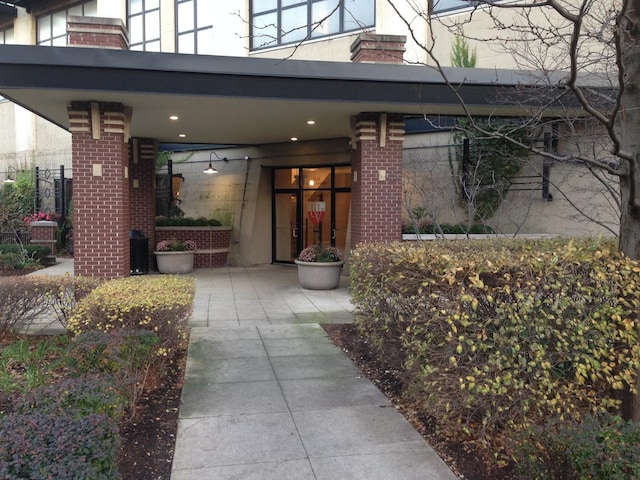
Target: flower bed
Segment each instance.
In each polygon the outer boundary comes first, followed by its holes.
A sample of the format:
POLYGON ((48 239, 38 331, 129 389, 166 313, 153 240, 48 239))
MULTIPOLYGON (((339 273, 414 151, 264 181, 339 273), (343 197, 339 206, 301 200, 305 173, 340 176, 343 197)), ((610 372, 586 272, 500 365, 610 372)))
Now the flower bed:
POLYGON ((226 266, 228 263, 228 256, 230 249, 231 232, 232 228, 229 226, 210 227, 212 226, 194 227, 166 226, 156 226, 156 242, 167 241, 185 241, 190 240, 194 241, 197 245, 194 264, 195 268, 210 268, 226 266))

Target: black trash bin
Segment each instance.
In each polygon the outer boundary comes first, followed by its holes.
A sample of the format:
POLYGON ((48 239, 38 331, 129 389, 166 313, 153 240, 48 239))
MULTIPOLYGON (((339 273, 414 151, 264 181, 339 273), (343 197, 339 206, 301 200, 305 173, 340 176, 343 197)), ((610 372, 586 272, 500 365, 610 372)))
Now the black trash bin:
POLYGON ((148 245, 149 239, 145 237, 142 231, 134 229, 130 231, 130 271, 131 275, 141 275, 149 273, 149 247, 148 245))

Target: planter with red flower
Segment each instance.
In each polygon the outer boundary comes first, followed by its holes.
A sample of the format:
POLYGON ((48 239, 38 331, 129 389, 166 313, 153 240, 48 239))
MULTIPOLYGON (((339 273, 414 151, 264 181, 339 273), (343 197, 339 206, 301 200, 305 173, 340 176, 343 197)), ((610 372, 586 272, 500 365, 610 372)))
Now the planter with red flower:
POLYGON ((305 289, 318 290, 328 290, 337 288, 339 284, 342 267, 344 263, 342 253, 336 247, 323 247, 320 245, 314 245, 304 248, 298 257, 295 261, 298 269, 298 277, 300 285, 305 289))
POLYGON ((156 257, 158 272, 165 274, 181 274, 193 272, 194 260, 194 254, 197 247, 196 243, 191 240, 182 241, 170 240, 159 241, 154 252, 156 257))

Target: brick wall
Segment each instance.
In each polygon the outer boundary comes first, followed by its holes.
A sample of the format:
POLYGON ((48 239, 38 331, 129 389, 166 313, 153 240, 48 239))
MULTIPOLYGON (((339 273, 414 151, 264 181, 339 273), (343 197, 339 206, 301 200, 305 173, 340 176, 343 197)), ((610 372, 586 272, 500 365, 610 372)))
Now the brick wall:
POLYGON ((129 50, 129 42, 126 28, 121 20, 112 18, 69 16, 67 20, 68 42, 69 46, 91 47, 105 49, 129 50))
POLYGON ((352 155, 352 167, 354 178, 352 185, 352 201, 351 244, 352 248, 361 242, 377 242, 398 241, 402 239, 401 225, 402 219, 402 160, 404 129, 401 115, 383 114, 373 114, 360 114, 355 120, 357 145, 352 155))
POLYGON ((126 138, 128 112, 121 104, 100 104, 93 102, 75 102, 69 107, 70 129, 72 136, 72 164, 74 176, 74 274, 106 278, 129 276, 129 233, 131 224, 129 182, 129 153, 126 138))
POLYGON ((53 221, 37 221, 35 222, 31 222, 29 226, 30 230, 30 244, 47 246, 51 248, 51 254, 55 256, 56 254, 56 241, 57 223, 53 221))
MULTIPOLYGON (((156 227, 156 243, 165 240, 176 240, 180 241, 193 240, 197 246, 194 262, 194 268, 209 268, 225 266, 228 264, 228 256, 230 248, 231 232, 231 227, 156 227)), ((155 244, 151 244, 151 248, 155 249, 155 244)))

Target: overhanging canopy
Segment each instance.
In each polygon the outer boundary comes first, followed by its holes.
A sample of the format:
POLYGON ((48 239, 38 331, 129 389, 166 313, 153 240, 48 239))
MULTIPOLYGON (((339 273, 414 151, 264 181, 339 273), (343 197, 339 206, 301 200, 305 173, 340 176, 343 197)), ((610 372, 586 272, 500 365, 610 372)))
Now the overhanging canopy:
MULTIPOLYGON (((331 62, 155 53, 72 47, 44 47, 20 45, 0 45, 0 94, 68 130, 67 110, 72 101, 118 102, 133 109, 131 136, 152 138, 168 143, 262 144, 284 142, 295 136, 301 141, 345 137, 351 135, 351 117, 363 112, 383 112, 410 115, 462 115, 463 111, 458 98, 435 69, 423 66, 331 62), (170 120, 170 115, 179 116, 178 120, 170 120), (308 125, 307 120, 315 120, 315 125, 308 125)), ((476 115, 525 115, 527 108, 513 98, 525 98, 521 92, 535 87, 536 78, 532 73, 507 70, 448 68, 446 74, 470 110, 476 115)))

